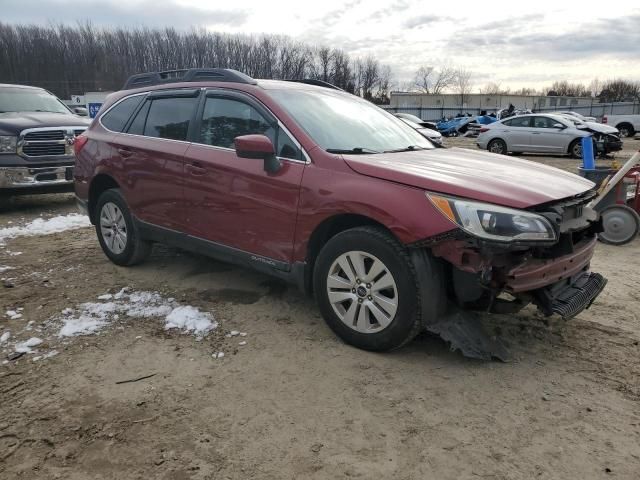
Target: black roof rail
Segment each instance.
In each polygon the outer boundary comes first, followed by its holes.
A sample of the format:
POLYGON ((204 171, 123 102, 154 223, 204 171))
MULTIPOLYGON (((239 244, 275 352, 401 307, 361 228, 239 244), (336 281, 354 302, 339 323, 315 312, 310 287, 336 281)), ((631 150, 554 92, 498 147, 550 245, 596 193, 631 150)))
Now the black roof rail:
POLYGON ((335 85, 325 81, 314 79, 290 79, 286 81, 288 81, 301 83, 318 86, 337 90, 344 91, 343 89, 335 85))
POLYGON ((256 85, 256 80, 241 72, 232 69, 214 68, 191 68, 187 69, 171 70, 159 72, 151 72, 133 75, 128 78, 122 89, 125 90, 169 83, 186 82, 212 81, 242 83, 256 85))

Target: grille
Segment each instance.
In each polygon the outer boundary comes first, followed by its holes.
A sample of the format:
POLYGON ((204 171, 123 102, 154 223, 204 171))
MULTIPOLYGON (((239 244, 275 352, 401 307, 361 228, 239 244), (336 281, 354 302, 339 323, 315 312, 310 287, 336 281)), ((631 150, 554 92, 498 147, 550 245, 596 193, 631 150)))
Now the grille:
POLYGON ((23 153, 28 156, 38 156, 61 155, 65 155, 65 144, 39 143, 37 144, 28 144, 23 147, 23 153))
MULTIPOLYGON (((59 129, 46 129, 26 132, 21 142, 20 152, 25 156, 30 157, 57 156, 67 156, 71 155, 71 148, 67 141, 68 131, 69 133, 72 127, 59 127, 59 129)), ((85 129, 74 128, 73 132, 76 137, 85 131, 85 129)))
POLYGON ((35 141, 58 140, 64 140, 64 130, 48 130, 46 131, 30 132, 24 136, 25 141, 35 141))

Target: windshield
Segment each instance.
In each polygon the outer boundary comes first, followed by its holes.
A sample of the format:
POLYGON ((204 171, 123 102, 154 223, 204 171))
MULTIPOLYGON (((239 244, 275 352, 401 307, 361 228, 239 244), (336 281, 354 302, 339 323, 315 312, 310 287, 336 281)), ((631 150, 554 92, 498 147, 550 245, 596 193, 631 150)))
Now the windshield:
POLYGON ((375 153, 407 150, 420 148, 433 149, 433 145, 421 135, 402 121, 369 102, 352 95, 333 90, 270 90, 269 94, 278 101, 316 143, 323 149, 336 153, 375 153))
POLYGON ((69 114, 70 112, 58 98, 51 94, 43 90, 20 88, 0 88, 0 113, 13 112, 32 112, 37 111, 69 114))

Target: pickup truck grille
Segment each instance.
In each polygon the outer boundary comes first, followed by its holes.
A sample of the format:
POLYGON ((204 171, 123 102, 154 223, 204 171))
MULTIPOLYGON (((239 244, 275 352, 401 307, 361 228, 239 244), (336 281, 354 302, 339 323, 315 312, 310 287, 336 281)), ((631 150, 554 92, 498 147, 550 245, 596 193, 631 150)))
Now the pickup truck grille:
POLYGON ((18 152, 22 156, 30 158, 35 157, 64 156, 71 156, 73 153, 73 144, 76 136, 84 132, 85 127, 54 127, 50 128, 44 128, 30 129, 23 131, 19 139, 18 152))

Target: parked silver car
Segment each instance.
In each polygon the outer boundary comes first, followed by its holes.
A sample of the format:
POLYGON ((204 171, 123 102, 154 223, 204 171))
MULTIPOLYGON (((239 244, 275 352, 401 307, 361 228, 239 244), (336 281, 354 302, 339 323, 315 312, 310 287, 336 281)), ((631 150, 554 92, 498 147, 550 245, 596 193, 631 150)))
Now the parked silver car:
POLYGON ((476 142, 479 148, 486 149, 494 153, 505 154, 509 152, 518 153, 528 152, 554 154, 569 154, 577 158, 581 158, 582 152, 581 138, 593 135, 598 151, 605 153, 622 149, 622 143, 616 133, 608 133, 597 130, 584 123, 570 119, 562 115, 548 114, 528 114, 508 118, 482 127, 476 142))

